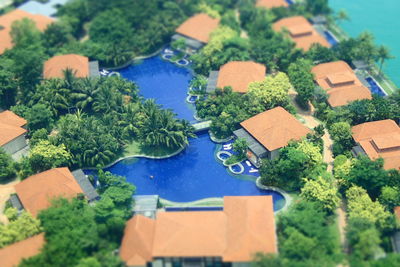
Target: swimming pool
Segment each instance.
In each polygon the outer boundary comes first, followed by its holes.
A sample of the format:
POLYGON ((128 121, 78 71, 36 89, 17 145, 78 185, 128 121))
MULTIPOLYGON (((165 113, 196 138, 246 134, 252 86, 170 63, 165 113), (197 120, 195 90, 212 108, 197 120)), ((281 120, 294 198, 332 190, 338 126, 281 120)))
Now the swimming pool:
MULTIPOLYGON (((110 167, 105 170, 117 175, 126 176, 127 180, 136 186, 136 194, 141 195, 158 195, 162 198, 175 202, 189 202, 207 198, 211 198, 227 196, 268 195, 272 195, 275 209, 278 210, 284 206, 284 197, 278 192, 259 189, 253 180, 247 180, 230 174, 226 167, 216 161, 213 155, 217 146, 211 141, 207 132, 199 133, 198 138, 190 139, 190 144, 184 151, 177 155, 170 158, 157 160, 144 158, 134 158, 123 160, 110 167)), ((89 175, 92 171, 84 171, 89 175)))
POLYGON ((374 94, 376 94, 380 96, 385 96, 387 95, 374 79, 372 77, 368 77, 364 80, 366 80, 370 86, 369 87, 370 91, 374 94))
POLYGON ((165 108, 173 110, 177 115, 178 118, 185 119, 191 122, 195 122, 196 121, 193 116, 195 109, 194 105, 186 102, 189 83, 193 76, 190 70, 186 68, 177 66, 173 63, 163 60, 159 55, 145 60, 138 64, 133 64, 119 71, 122 76, 128 80, 135 81, 139 88, 140 93, 143 97, 155 99, 157 103, 162 105, 165 108))
POLYGON ((333 37, 333 34, 329 31, 325 30, 324 32, 324 36, 325 38, 328 42, 330 44, 333 46, 337 45, 338 43, 338 41, 334 35, 333 37))

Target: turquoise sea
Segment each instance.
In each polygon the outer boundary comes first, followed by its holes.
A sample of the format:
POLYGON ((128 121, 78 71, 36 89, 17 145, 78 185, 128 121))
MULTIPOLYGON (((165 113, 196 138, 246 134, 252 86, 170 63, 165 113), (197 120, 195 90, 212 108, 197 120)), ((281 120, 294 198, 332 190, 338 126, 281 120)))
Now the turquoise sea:
POLYGON ((382 44, 389 47, 392 55, 397 58, 390 60, 385 64, 384 69, 385 73, 400 87, 400 4, 400 0, 330 0, 330 6, 336 11, 343 9, 345 9, 351 20, 340 23, 340 27, 346 31, 349 35, 354 37, 364 31, 372 32, 375 37, 377 44, 382 44))

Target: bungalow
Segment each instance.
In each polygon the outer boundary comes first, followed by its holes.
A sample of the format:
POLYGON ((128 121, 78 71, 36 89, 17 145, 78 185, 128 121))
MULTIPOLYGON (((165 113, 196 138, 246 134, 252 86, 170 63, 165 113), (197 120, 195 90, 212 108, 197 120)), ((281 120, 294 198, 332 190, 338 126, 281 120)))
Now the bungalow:
POLYGON ((0 17, 0 55, 4 53, 6 49, 11 49, 13 46, 12 38, 10 34, 12 24, 16 21, 21 20, 25 18, 31 19, 35 24, 38 29, 43 32, 47 27, 47 26, 55 21, 53 19, 45 16, 33 14, 27 12, 19 9, 14 10, 9 12, 1 16, 0 17))
POLYGON ((248 149, 247 156, 252 163, 259 167, 261 164, 261 158, 267 158, 271 160, 275 159, 279 154, 280 149, 286 146, 292 140, 299 140, 307 136, 308 133, 311 133, 310 129, 301 124, 297 119, 283 108, 281 107, 277 107, 270 110, 266 111, 240 123, 241 128, 233 132, 236 137, 245 139, 248 144, 248 149))
POLYGON ((43 233, 26 239, 15 243, 0 249, 0 253, 1 265, 3 267, 12 267, 17 266, 21 263, 23 259, 26 259, 34 256, 40 253, 41 248, 44 246, 45 241, 43 233))
POLYGON ((217 71, 211 72, 209 77, 206 91, 209 93, 215 90, 215 88, 222 88, 228 86, 230 86, 234 92, 243 93, 247 93, 249 84, 253 82, 259 81, 263 81, 265 77, 266 73, 266 68, 264 65, 250 61, 232 61, 225 64, 220 68, 219 72, 217 71))
POLYGON ((11 155, 21 150, 27 146, 25 138, 27 121, 11 111, 7 110, 0 113, 0 145, 6 152, 11 155))
POLYGON ((66 69, 70 69, 74 72, 75 76, 79 78, 92 77, 98 77, 100 76, 99 72, 99 68, 98 61, 89 62, 89 60, 87 57, 75 54, 69 54, 63 55, 55 56, 51 58, 44 63, 43 74, 43 79, 60 78, 64 78, 64 72, 66 69))
POLYGON ((289 5, 288 1, 286 0, 257 0, 256 5, 258 7, 269 8, 267 9, 282 7, 288 7, 289 5))
POLYGON ((10 200, 13 206, 19 210, 23 207, 34 216, 37 216, 40 211, 49 207, 52 199, 59 197, 73 198, 80 194, 83 194, 87 197, 88 201, 95 201, 99 196, 87 178, 81 170, 78 170, 71 173, 68 168, 64 167, 65 168, 55 168, 29 177, 16 185, 15 184, 16 195, 12 195, 10 200))
POLYGON ((176 29, 176 34, 172 36, 172 40, 184 39, 189 50, 194 51, 199 50, 203 46, 208 43, 211 33, 218 27, 220 19, 213 18, 206 14, 201 13, 193 16, 188 19, 183 23, 176 29))
POLYGON ((365 154, 372 160, 379 158, 384 158, 384 169, 393 169, 400 170, 400 128, 394 120, 381 120, 380 121, 366 122, 352 127, 352 136, 357 145, 352 151, 354 155, 365 154))
POLYGON ((349 104, 351 101, 366 99, 371 99, 372 97, 370 90, 365 86, 361 82, 354 73, 350 66, 345 61, 335 61, 337 62, 324 63, 313 67, 312 72, 314 74, 314 78, 317 84, 327 92, 329 105, 333 108, 349 104))
POLYGON ((279 20, 272 25, 274 31, 279 32, 286 30, 290 39, 295 43, 297 48, 302 49, 305 51, 309 50, 313 44, 319 44, 325 47, 329 47, 331 46, 327 40, 317 32, 309 21, 305 17, 299 16, 284 18, 279 20))
POLYGON ((157 218, 153 219, 140 215, 135 215, 127 222, 120 249, 120 256, 127 266, 145 266, 150 263, 154 266, 245 266, 252 262, 254 255, 258 252, 271 254, 278 252, 277 247, 272 196, 241 196, 239 197, 224 197, 224 208, 220 211, 187 211, 181 212, 161 211, 157 213, 157 218))

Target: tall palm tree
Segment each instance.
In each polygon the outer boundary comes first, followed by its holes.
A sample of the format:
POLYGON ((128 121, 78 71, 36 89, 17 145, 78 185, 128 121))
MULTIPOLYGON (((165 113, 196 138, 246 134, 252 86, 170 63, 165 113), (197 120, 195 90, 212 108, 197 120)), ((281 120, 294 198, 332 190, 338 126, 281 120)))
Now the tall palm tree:
POLYGON ((341 9, 336 15, 335 13, 334 19, 335 19, 337 24, 339 24, 343 21, 349 21, 350 19, 350 18, 347 13, 344 9, 341 9))
POLYGON ((377 61, 381 62, 380 63, 379 72, 379 74, 381 74, 382 68, 385 61, 389 59, 393 59, 395 57, 391 55, 389 48, 383 45, 381 45, 377 50, 377 61))
POLYGON ((80 79, 76 86, 75 87, 73 93, 71 93, 71 99, 75 102, 75 106, 83 110, 87 110, 89 112, 93 111, 92 110, 92 105, 99 91, 98 84, 98 79, 84 78, 86 79, 80 79))

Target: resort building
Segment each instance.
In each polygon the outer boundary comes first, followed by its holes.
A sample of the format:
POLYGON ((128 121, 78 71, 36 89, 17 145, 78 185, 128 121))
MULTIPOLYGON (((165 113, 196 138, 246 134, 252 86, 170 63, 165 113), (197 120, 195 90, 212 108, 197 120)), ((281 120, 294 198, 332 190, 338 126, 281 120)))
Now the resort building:
POLYGON ((309 50, 313 44, 319 44, 325 47, 329 47, 331 46, 327 40, 317 32, 309 21, 305 17, 299 16, 284 18, 279 20, 272 25, 273 29, 278 32, 287 31, 289 38, 295 43, 297 48, 302 49, 305 51, 309 50))
POLYGON ((241 128, 235 131, 234 134, 237 138, 242 138, 246 140, 248 144, 248 148, 247 157, 255 166, 260 167, 262 158, 267 158, 271 160, 275 159, 279 154, 280 149, 286 146, 292 140, 296 141, 306 137, 312 131, 302 124, 291 114, 282 107, 277 107, 270 110, 266 111, 240 123, 241 128))
POLYGON ((327 92, 328 96, 328 102, 331 107, 337 107, 349 104, 351 101, 366 99, 371 99, 372 97, 370 90, 365 86, 362 83, 357 77, 349 65, 343 61, 335 61, 337 62, 324 63, 313 67, 312 72, 314 74, 314 78, 317 84, 327 92))
POLYGON ((43 247, 45 243, 44 234, 42 233, 26 239, 15 243, 0 249, 0 263, 1 267, 13 267, 17 266, 21 263, 23 259, 26 259, 34 256, 40 253, 41 248, 43 247))
POLYGON ((87 57, 75 54, 68 54, 66 55, 54 56, 48 60, 44 63, 43 74, 43 79, 60 78, 64 78, 64 71, 68 69, 72 70, 75 76, 79 78, 92 77, 100 77, 99 70, 99 66, 98 61, 89 62, 89 60, 87 57))
POLYGON ((287 1, 285 0, 257 0, 256 5, 258 7, 269 8, 267 9, 282 7, 288 7, 289 5, 287 1))
POLYGON ((155 220, 141 215, 135 215, 127 222, 120 250, 120 256, 127 266, 145 266, 151 262, 153 267, 160 266, 245 266, 253 261, 254 255, 258 252, 271 254, 278 252, 277 247, 272 196, 242 196, 238 197, 224 197, 224 208, 220 211, 180 211, 176 212, 162 211, 158 212, 155 220))
POLYGON ((372 160, 380 158, 384 158, 384 169, 393 169, 400 170, 400 128, 396 122, 392 120, 382 120, 380 121, 366 122, 352 127, 353 140, 358 144, 352 151, 354 155, 365 154, 372 160))
POLYGON ((19 210, 23 208, 36 217, 40 211, 49 207, 52 199, 60 197, 69 198, 73 198, 80 194, 85 195, 89 202, 98 199, 98 195, 88 179, 80 169, 71 173, 68 168, 64 167, 65 168, 55 168, 29 177, 24 180, 15 186, 16 195, 12 195, 10 201, 13 206, 19 210))
POLYGON ((0 113, 0 145, 7 153, 11 155, 27 147, 27 143, 25 138, 27 121, 11 111, 7 110, 0 113))
POLYGON ((215 88, 223 88, 227 86, 231 87, 233 92, 243 93, 247 93, 249 84, 253 82, 257 82, 265 80, 266 71, 266 67, 264 65, 250 61, 232 61, 225 64, 221 67, 219 71, 212 71, 209 77, 206 91, 209 93, 215 90, 215 88))
POLYGON ((183 38, 184 39, 189 50, 189 52, 196 51, 208 43, 211 33, 218 27, 219 23, 219 19, 213 18, 206 14, 202 13, 195 15, 188 19, 183 23, 176 29, 176 34, 172 38, 172 40, 175 40, 183 38))
POLYGON ((1 16, 0 17, 0 55, 4 53, 6 49, 10 49, 13 47, 12 38, 10 34, 12 24, 16 21, 21 20, 25 18, 32 20, 40 31, 44 31, 47 27, 50 24, 55 21, 53 19, 45 16, 33 14, 27 12, 19 9, 14 10, 9 12, 1 16))

